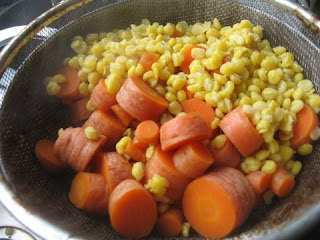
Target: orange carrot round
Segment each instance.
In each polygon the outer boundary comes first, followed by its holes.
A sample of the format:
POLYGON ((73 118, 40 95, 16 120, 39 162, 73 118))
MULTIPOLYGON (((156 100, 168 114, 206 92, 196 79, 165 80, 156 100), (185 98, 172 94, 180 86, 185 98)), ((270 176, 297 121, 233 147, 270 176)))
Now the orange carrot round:
POLYGON ((65 100, 72 100, 80 98, 79 86, 81 82, 81 81, 78 76, 78 71, 70 67, 64 67, 58 71, 58 73, 64 75, 66 79, 66 81, 64 83, 60 84, 60 91, 58 95, 61 98, 65 100))
POLYGON ((144 70, 144 72, 146 72, 152 70, 151 68, 153 63, 157 62, 158 60, 156 55, 152 53, 147 52, 143 54, 140 58, 140 59, 139 63, 143 66, 144 70))
POLYGON ((186 218, 190 224, 198 233, 207 238, 221 238, 226 236, 245 221, 254 205, 255 199, 254 192, 250 184, 243 174, 237 170, 232 168, 218 168, 208 174, 196 179, 188 185, 184 193, 183 200, 183 210, 186 218))
POLYGON ((141 238, 146 236, 152 231, 153 227, 156 222, 157 218, 157 208, 156 203, 152 196, 140 183, 136 181, 131 179, 127 179, 120 183, 113 191, 110 196, 109 203, 109 212, 111 224, 114 230, 118 232, 126 237, 133 238, 141 238))
POLYGON ((275 173, 273 173, 271 181, 270 189, 271 189, 273 193, 279 197, 284 197, 288 195, 293 189, 295 185, 295 180, 293 176, 287 172, 285 168, 281 165, 279 164, 275 173))
POLYGON ((258 150, 264 141, 261 136, 245 114, 239 106, 230 112, 225 116, 221 120, 219 125, 222 130, 228 138, 234 145, 242 155, 246 157, 258 150))
POLYGON ((73 102, 69 104, 69 108, 71 117, 71 121, 74 123, 78 123, 85 120, 89 118, 92 112, 89 111, 86 107, 88 100, 89 102, 89 97, 86 97, 74 102, 73 102))
POLYGON ((159 215, 157 220, 156 227, 157 230, 162 236, 171 237, 175 236, 181 233, 183 218, 183 214, 181 210, 176 208, 172 208, 159 215))
POLYGON ((133 178, 131 172, 131 164, 127 161, 125 160, 123 156, 120 155, 116 152, 101 153, 103 152, 99 153, 98 153, 92 163, 92 167, 93 171, 99 173, 104 176, 106 182, 109 187, 110 192, 112 192, 117 185, 126 179, 128 179, 133 178))
POLYGON ((214 159, 214 161, 213 166, 218 167, 232 167, 234 168, 238 166, 240 162, 241 158, 241 156, 239 152, 230 141, 228 138, 225 143, 221 148, 217 148, 211 145, 210 146, 210 150, 214 159))
POLYGON ((246 176, 250 183, 256 193, 262 193, 267 190, 271 183, 272 175, 261 171, 254 171, 247 175, 246 176))
POLYGON ((303 108, 296 114, 297 120, 293 128, 293 136, 290 140, 290 143, 292 147, 296 149, 300 146, 307 143, 311 143, 312 141, 310 138, 310 134, 315 128, 319 126, 319 120, 317 115, 312 108, 305 104, 303 108))
POLYGON ((124 83, 120 89, 116 96, 118 103, 121 107, 133 117, 141 121, 148 120, 158 120, 162 114, 168 107, 168 101, 164 98, 139 77, 135 76, 130 76, 124 83))
POLYGON ((166 151, 172 149, 177 148, 193 141, 201 141, 210 138, 211 134, 211 130, 203 119, 203 118, 196 114, 187 114, 187 115, 176 117, 170 120, 161 126, 160 131, 160 139, 162 150, 166 151))
POLYGON ((170 200, 174 201, 179 199, 182 195, 185 188, 190 181, 190 179, 178 171, 175 167, 173 163, 171 154, 167 152, 161 150, 160 146, 158 146, 152 156, 150 160, 146 162, 145 169, 145 174, 144 183, 147 183, 151 179, 152 179, 155 174, 157 174, 165 178, 169 182, 169 186, 166 190, 166 195, 170 200))
POLYGON ((131 116, 123 109, 121 107, 119 104, 115 104, 117 105, 113 105, 111 108, 114 113, 125 126, 129 126, 132 121, 133 121, 133 117, 131 116))
POLYGON ((99 174, 93 173, 83 172, 79 172, 74 178, 72 182, 71 189, 69 193, 69 198, 72 203, 78 208, 82 209, 88 212, 95 213, 101 215, 107 215, 108 213, 109 192, 108 185, 106 184, 103 176, 99 174))
POLYGON ((184 53, 184 60, 181 65, 180 68, 180 70, 187 74, 189 74, 190 73, 189 66, 194 59, 191 54, 192 49, 195 48, 201 48, 206 50, 207 49, 201 46, 196 45, 196 46, 187 47, 184 52, 183 55, 184 53))
POLYGON ((95 86, 91 94, 90 99, 92 103, 95 107, 97 109, 101 109, 99 110, 107 112, 106 111, 110 110, 111 106, 112 106, 117 103, 116 98, 116 94, 112 94, 107 91, 107 88, 105 84, 105 80, 103 79, 101 79, 99 83, 95 86))
POLYGON ((149 120, 147 120, 142 122, 138 125, 134 134, 138 141, 149 145, 157 145, 159 142, 159 128, 158 124, 153 121, 149 120))
POLYGON ((139 162, 143 162, 143 163, 147 161, 146 154, 146 153, 145 149, 140 147, 142 145, 135 143, 137 142, 128 142, 125 148, 125 153, 128 155, 134 160, 139 162))
POLYGON ((196 178, 203 174, 214 161, 214 160, 209 150, 205 146, 200 143, 196 142, 192 142, 181 147, 173 154, 173 162, 177 170, 186 176, 190 178, 196 178))
POLYGON ((67 163, 62 162, 60 159, 55 156, 54 151, 54 142, 46 139, 42 139, 37 142, 35 148, 35 153, 37 158, 39 162, 48 172, 55 173, 61 172, 65 167, 67 163))

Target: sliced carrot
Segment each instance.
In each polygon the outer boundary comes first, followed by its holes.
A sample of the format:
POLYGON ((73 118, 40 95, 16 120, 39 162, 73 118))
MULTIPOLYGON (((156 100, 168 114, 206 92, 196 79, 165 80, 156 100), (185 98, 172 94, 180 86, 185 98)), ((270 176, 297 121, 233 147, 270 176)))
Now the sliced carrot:
POLYGON ((170 120, 161 126, 160 131, 160 139, 162 150, 167 151, 176 148, 193 141, 201 141, 210 138, 211 134, 211 130, 207 125, 203 118, 196 114, 188 114, 186 115, 177 117, 170 120))
POLYGON ((108 111, 111 107, 117 103, 116 98, 116 94, 112 94, 107 91, 107 88, 105 84, 105 80, 103 79, 101 79, 99 83, 95 86, 91 94, 90 99, 92 103, 95 107, 96 109, 100 109, 102 111, 108 111))
POLYGON ((254 205, 255 199, 255 194, 249 182, 241 172, 233 168, 218 168, 208 174, 196 179, 187 186, 183 196, 183 209, 185 217, 190 224, 198 233, 207 238, 221 238, 226 236, 245 221, 254 205))
POLYGON ((114 113, 125 126, 129 126, 132 121, 133 121, 133 117, 131 116, 123 109, 122 110, 121 106, 118 104, 114 105, 111 108, 114 113))
POLYGON ((66 80, 64 83, 60 84, 60 91, 58 95, 61 98, 67 100, 72 100, 80 98, 79 86, 81 82, 81 81, 78 76, 78 72, 74 69, 70 67, 64 67, 58 71, 58 74, 61 74, 65 76, 66 80))
POLYGON ((180 147, 173 155, 173 162, 177 170, 186 176, 190 178, 196 178, 203 174, 214 161, 214 160, 209 150, 205 146, 198 142, 193 142, 180 147))
POLYGON ((87 97, 76 101, 69 104, 69 108, 71 117, 71 121, 74 123, 76 123, 80 122, 89 118, 92 112, 87 109, 86 107, 88 100, 89 102, 89 97, 87 97))
POLYGON ((183 218, 183 214, 181 210, 176 208, 172 208, 159 215, 157 220, 156 227, 157 231, 163 236, 168 237, 172 237, 177 235, 180 234, 182 228, 183 218))
POLYGON ((272 175, 258 170, 258 171, 251 172, 250 174, 246 175, 246 177, 249 181, 253 189, 256 193, 262 193, 268 189, 271 183, 272 175))
POLYGON ((212 122, 215 118, 215 113, 212 107, 210 107, 207 103, 203 101, 198 99, 193 98, 182 102, 181 104, 182 110, 183 112, 190 113, 198 113, 206 122, 209 128, 212 129, 213 135, 216 135, 218 131, 218 126, 214 129, 211 128, 211 124, 212 122))
POLYGON ((105 153, 99 152, 96 156, 92 163, 92 167, 93 171, 101 174, 104 176, 105 180, 109 187, 110 192, 112 192, 117 185, 121 182, 127 179, 133 178, 131 172, 131 164, 127 161, 125 160, 123 156, 120 155, 116 152, 111 152, 105 153))
POLYGON ((181 37, 183 36, 183 33, 176 29, 175 29, 172 35, 171 36, 172 38, 181 37))
POLYGON ((119 105, 133 117, 141 121, 148 120, 158 120, 162 114, 168 107, 168 101, 164 98, 139 77, 133 76, 127 79, 120 89, 116 96, 119 105))
POLYGON ((67 165, 54 155, 54 142, 46 139, 42 139, 37 142, 35 148, 35 153, 37 158, 39 162, 47 171, 52 173, 56 173, 61 172, 65 167, 67 165))
POLYGON ((260 148, 264 141, 262 137, 239 106, 230 112, 225 116, 221 120, 219 125, 222 130, 228 138, 234 145, 241 154, 246 157, 250 155, 260 148))
POLYGON ((310 134, 315 128, 319 126, 319 120, 317 115, 312 108, 305 104, 303 108, 296 114, 297 120, 293 128, 293 136, 290 140, 290 143, 292 147, 296 149, 300 146, 307 143, 311 143, 312 141, 310 138, 310 134))
POLYGON ((83 172, 87 167, 93 158, 93 157, 102 147, 106 141, 106 137, 101 134, 97 140, 92 140, 87 138, 83 128, 68 128, 63 131, 61 136, 56 140, 54 147, 54 152, 56 156, 60 158, 61 161, 66 163, 72 167, 75 171, 79 172, 83 172))
POLYGON ((277 165, 277 169, 275 173, 273 173, 271 181, 270 189, 271 189, 273 193, 279 197, 284 197, 288 195, 293 189, 295 185, 295 180, 293 176, 287 172, 285 168, 281 165, 279 165, 281 164, 277 165))
POLYGON ((74 178, 72 182, 71 189, 69 193, 69 198, 72 203, 77 207, 88 212, 95 213, 101 215, 107 215, 108 213, 109 192, 108 185, 106 184, 103 176, 99 174, 86 172, 79 172, 74 178))
POLYGON ((126 127, 114 117, 111 114, 102 112, 101 110, 95 110, 91 115, 88 120, 84 123, 83 128, 87 127, 88 126, 93 126, 99 133, 100 134, 106 136, 107 138, 106 146, 109 147, 113 146, 116 142, 118 142, 122 135, 126 129, 126 127))
POLYGON ((109 203, 109 212, 111 224, 114 230, 127 237, 136 239, 144 237, 151 233, 152 229, 156 222, 157 218, 157 208, 156 203, 152 196, 140 183, 136 181, 131 179, 127 179, 120 183, 113 191, 110 196, 109 203))
POLYGON ((159 132, 159 125, 155 122, 151 120, 147 120, 142 122, 137 126, 135 133, 134 132, 135 136, 139 142, 149 145, 157 145, 159 142, 160 133, 159 132))
POLYGON ((206 50, 206 48, 198 45, 195 46, 187 47, 184 52, 183 55, 184 53, 184 60, 181 65, 180 68, 180 70, 187 74, 189 74, 190 73, 189 66, 194 59, 191 54, 192 49, 195 48, 201 48, 206 50))
POLYGON ((132 142, 135 146, 140 148, 144 150, 146 150, 149 146, 150 145, 139 141, 135 136, 132 141, 132 142))
POLYGON ((210 146, 210 150, 214 159, 214 161, 213 166, 218 167, 231 167, 236 168, 239 164, 241 159, 241 155, 239 152, 230 141, 228 138, 225 143, 221 148, 217 148, 213 146, 210 146))
POLYGON ((146 72, 152 70, 151 68, 153 63, 157 62, 158 60, 156 55, 152 53, 148 52, 145 52, 140 58, 139 63, 143 66, 144 70, 144 72, 146 72))
POLYGON ((140 162, 146 162, 146 154, 145 149, 141 148, 133 142, 128 142, 125 148, 125 153, 130 156, 133 160, 140 162))
POLYGON ((146 183, 153 178, 154 174, 157 174, 165 178, 169 182, 169 186, 166 190, 166 195, 170 200, 174 201, 179 199, 182 195, 185 188, 191 179, 185 176, 176 169, 173 163, 172 156, 170 153, 161 150, 159 145, 155 150, 150 160, 147 161, 145 167, 145 175, 144 182, 146 183))

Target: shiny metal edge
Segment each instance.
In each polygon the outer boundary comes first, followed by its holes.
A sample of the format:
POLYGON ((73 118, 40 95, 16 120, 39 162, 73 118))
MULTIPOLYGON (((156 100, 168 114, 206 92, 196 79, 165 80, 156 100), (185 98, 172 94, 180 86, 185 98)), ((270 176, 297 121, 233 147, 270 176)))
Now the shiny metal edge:
MULTIPOLYGON (((25 29, 21 31, 21 33, 11 40, 9 44, 4 48, 0 54, 0 77, 22 47, 43 28, 50 24, 59 17, 94 0, 68 0, 50 9, 28 24, 25 29)), ((39 238, 43 239, 62 240, 67 240, 71 238, 70 234, 42 219, 30 212, 22 206, 10 187, 10 183, 7 182, 0 172, 0 188, 1 196, 0 203, 10 212, 25 226, 35 235, 39 238)), ((319 203, 301 215, 299 219, 294 221, 291 225, 279 232, 275 232, 264 238, 269 240, 292 239, 298 238, 302 233, 316 225, 319 221, 320 217, 320 203, 319 203)), ((293 14, 319 34, 320 32, 320 19, 314 14, 306 10, 300 5, 287 0, 263 0, 293 14)))

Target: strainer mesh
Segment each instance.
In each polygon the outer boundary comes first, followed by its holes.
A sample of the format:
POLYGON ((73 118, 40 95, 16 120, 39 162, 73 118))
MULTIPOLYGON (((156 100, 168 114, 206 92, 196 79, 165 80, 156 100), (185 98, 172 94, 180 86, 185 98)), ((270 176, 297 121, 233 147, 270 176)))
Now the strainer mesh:
MULTIPOLYGON (((243 19, 249 19, 255 24, 260 24, 265 28, 264 37, 270 40, 273 46, 282 45, 295 55, 297 60, 305 70, 305 75, 316 84, 316 89, 319 93, 320 57, 320 37, 297 18, 265 2, 252 0, 240 0, 236 1, 228 0, 162 0, 152 1, 146 0, 124 1, 114 1, 96 0, 59 18, 42 30, 24 46, 1 77, 0 84, 0 102, 1 110, 0 127, 1 158, 0 164, 3 175, 10 184, 16 196, 29 211, 75 236, 80 236, 86 239, 121 239, 109 226, 108 220, 95 217, 78 210, 71 205, 67 197, 73 173, 71 172, 55 177, 48 174, 42 169, 35 158, 34 147, 37 140, 44 138, 55 140, 57 136, 57 129, 69 126, 67 109, 57 99, 47 96, 42 81, 45 76, 52 75, 60 65, 63 58, 71 56, 70 44, 73 36, 96 32, 108 31, 114 28, 127 28, 131 23, 139 24, 142 18, 147 18, 152 22, 157 21, 161 23, 170 22, 174 23, 184 20, 190 23, 218 18, 223 25, 231 25, 243 19)), ((262 206, 254 210, 245 224, 229 238, 262 237, 271 232, 280 231, 306 211, 316 204, 319 197, 320 181, 319 144, 316 144, 314 153, 309 157, 303 160, 303 170, 297 178, 297 185, 294 191, 288 198, 276 201, 270 206, 262 206)), ((149 239, 160 239, 155 232, 149 239)), ((199 237, 196 233, 192 232, 191 237, 199 237)))

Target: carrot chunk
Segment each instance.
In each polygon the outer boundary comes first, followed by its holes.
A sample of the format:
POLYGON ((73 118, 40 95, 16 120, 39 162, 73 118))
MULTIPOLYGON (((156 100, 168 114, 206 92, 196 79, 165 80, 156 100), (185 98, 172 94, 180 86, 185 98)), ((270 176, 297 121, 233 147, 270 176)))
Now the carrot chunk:
POLYGON ((61 136, 56 140, 54 147, 54 153, 61 161, 66 163, 72 167, 75 171, 80 172, 84 171, 87 167, 95 154, 100 150, 106 141, 106 137, 101 134, 97 140, 92 140, 87 138, 83 128, 68 128, 63 131, 61 136))
POLYGON ((183 214, 181 210, 176 208, 172 208, 159 215, 157 220, 156 227, 157 230, 162 236, 171 237, 175 236, 181 233, 183 218, 183 214))
POLYGON ((92 112, 89 111, 86 107, 88 100, 89 102, 89 97, 87 97, 71 103, 70 102, 69 107, 71 117, 71 121, 74 123, 76 123, 80 122, 89 118, 92 112))
POLYGON ((111 224, 114 230, 118 232, 126 237, 133 238, 141 238, 146 236, 151 233, 152 229, 156 222, 157 218, 157 208, 156 203, 152 196, 140 183, 136 181, 131 179, 127 179, 120 183, 113 191, 110 196, 109 203, 109 212, 111 224))
POLYGON ((221 120, 219 125, 222 130, 228 138, 234 145, 241 154, 246 157, 250 155, 260 148, 264 141, 263 139, 256 129, 252 124, 248 118, 244 113, 240 107, 237 107, 230 112, 221 120))
POLYGON ((254 205, 255 199, 255 194, 249 182, 242 173, 235 169, 231 168, 218 168, 208 174, 196 179, 188 185, 184 193, 183 200, 183 210, 186 218, 190 224, 198 233, 207 238, 221 238, 226 236, 245 221, 254 205))
POLYGON ((160 95, 139 77, 135 76, 130 76, 124 83, 120 89, 116 96, 118 103, 121 107, 133 117, 141 121, 148 120, 158 120, 163 112, 168 108, 168 104, 167 100, 160 95))
POLYGON ((201 141, 210 138, 211 134, 211 130, 203 119, 203 118, 196 114, 188 114, 186 115, 177 117, 172 119, 161 126, 160 131, 160 139, 162 150, 167 151, 176 148, 193 141, 201 141))
POLYGON ((162 151, 159 145, 152 156, 150 160, 146 162, 145 169, 145 175, 144 182, 147 183, 156 174, 166 179, 169 183, 168 187, 165 194, 170 200, 174 201, 179 199, 182 195, 185 188, 190 181, 190 179, 178 171, 175 167, 173 163, 172 157, 170 153, 162 151))
POLYGON ((273 193, 279 197, 284 197, 288 195, 293 189, 295 185, 295 180, 293 176, 287 172, 285 168, 281 165, 279 165, 281 164, 277 165, 277 169, 275 173, 273 173, 271 181, 270 189, 271 189, 273 193))
POLYGON ((256 193, 262 193, 267 190, 271 183, 272 177, 272 175, 261 171, 254 171, 247 175, 246 176, 250 183, 256 193))
POLYGON ((123 156, 120 155, 116 152, 101 153, 98 153, 92 163, 92 167, 93 171, 101 174, 104 176, 105 180, 109 187, 111 193, 118 184, 126 179, 133 178, 131 172, 131 164, 127 161, 125 160, 123 156))
POLYGON ((182 37, 183 35, 183 33, 176 29, 175 29, 172 35, 171 34, 171 38, 182 37))
POLYGON ((181 147, 173 154, 173 162, 177 170, 186 176, 190 178, 196 178, 203 174, 214 161, 214 160, 209 150, 205 146, 200 143, 196 142, 192 142, 181 147))
POLYGON ((191 73, 190 72, 189 66, 194 59, 191 54, 192 49, 195 48, 201 48, 206 50, 206 48, 196 45, 198 46, 194 46, 188 47, 186 48, 183 54, 184 54, 184 60, 181 65, 180 68, 180 70, 187 74, 191 73))
POLYGON ((153 121, 149 120, 148 120, 141 122, 137 127, 135 132, 135 136, 139 142, 143 143, 147 145, 157 145, 159 142, 159 136, 160 136, 159 132, 159 128, 158 124, 153 121))
POLYGON ((61 74, 65 76, 66 80, 64 83, 60 84, 60 91, 58 95, 61 98, 65 100, 72 100, 80 98, 79 86, 81 82, 81 81, 78 76, 78 72, 74 69, 70 67, 64 67, 58 71, 58 74, 61 74))
POLYGON ((142 55, 140 58, 139 63, 143 66, 144 70, 144 72, 146 72, 152 70, 151 68, 153 63, 157 62, 158 60, 156 55, 152 53, 147 52, 143 54, 142 55))
POLYGON ((107 91, 107 88, 105 84, 105 80, 103 79, 101 79, 99 83, 95 86, 91 94, 90 99, 96 109, 100 109, 102 111, 108 111, 111 107, 117 103, 116 98, 116 94, 112 94, 107 91))
POLYGON ((103 176, 99 174, 93 173, 83 172, 79 172, 74 178, 72 182, 71 189, 69 193, 69 198, 72 203, 77 207, 88 212, 95 213, 101 215, 107 215, 108 213, 109 192, 108 185, 106 184, 103 176))
POLYGON ((115 104, 117 105, 113 105, 111 108, 114 113, 125 126, 129 126, 132 121, 133 121, 133 117, 128 114, 125 110, 121 108, 119 104, 115 104))
POLYGON ((99 133, 100 134, 106 136, 108 140, 107 139, 106 146, 108 147, 112 147, 122 136, 122 135, 126 129, 127 128, 114 117, 111 114, 102 112, 101 110, 95 110, 91 115, 88 120, 84 123, 83 128, 90 126, 93 126, 99 133))
POLYGON ((54 155, 54 142, 46 139, 42 139, 37 142, 35 148, 35 153, 37 158, 39 162, 47 171, 52 173, 56 173, 61 172, 65 167, 67 165, 54 155))
POLYGON ((310 134, 315 128, 319 126, 319 120, 317 115, 312 108, 305 104, 303 108, 296 114, 297 120, 293 128, 293 136, 290 140, 290 143, 292 147, 296 149, 300 146, 307 143, 311 143, 312 141, 310 138, 310 134))
POLYGON ((230 141, 228 138, 225 143, 221 148, 217 148, 211 145, 210 146, 210 150, 214 159, 214 161, 213 166, 220 167, 231 167, 236 168, 239 164, 241 159, 241 155, 239 152, 230 141))
POLYGON ((133 160, 140 162, 144 162, 143 163, 147 161, 146 156, 145 149, 144 149, 138 146, 142 146, 141 145, 134 142, 130 142, 126 145, 125 149, 125 153, 130 156, 133 160))

